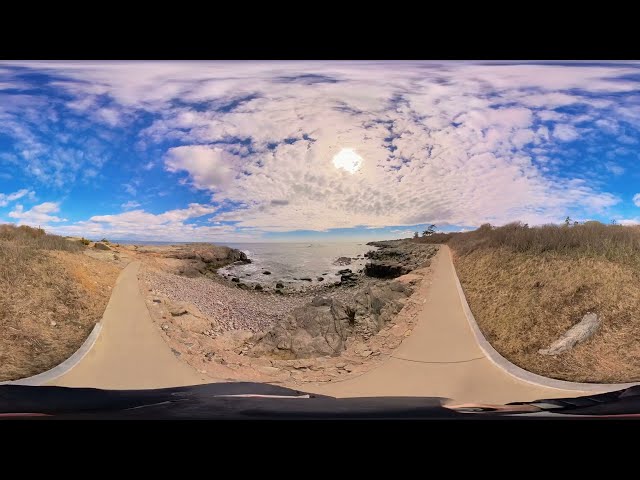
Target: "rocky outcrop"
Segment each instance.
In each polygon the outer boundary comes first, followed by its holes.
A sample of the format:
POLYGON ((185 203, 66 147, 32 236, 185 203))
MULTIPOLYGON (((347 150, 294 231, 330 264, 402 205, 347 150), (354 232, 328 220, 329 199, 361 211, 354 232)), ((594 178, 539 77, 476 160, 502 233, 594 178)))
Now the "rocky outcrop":
POLYGON ((364 274, 368 276, 378 278, 395 278, 408 273, 420 267, 427 266, 437 251, 437 247, 433 245, 423 244, 417 244, 400 240, 401 241, 370 242, 367 244, 379 247, 379 250, 366 252, 365 256, 370 260, 365 266, 364 274))
POLYGON ((236 262, 251 263, 244 252, 224 246, 220 246, 203 243, 195 243, 186 245, 156 246, 144 246, 136 249, 136 253, 156 258, 165 265, 167 270, 188 277, 211 276, 220 268, 236 262))
POLYGON ((408 284, 395 281, 376 285, 369 285, 355 292, 350 303, 326 296, 317 296, 308 304, 295 309, 268 332, 255 335, 250 343, 254 345, 246 354, 255 357, 266 355, 282 359, 293 359, 340 355, 346 347, 347 338, 355 334, 367 339, 376 333, 401 310, 412 289, 408 284))
POLYGON ((332 356, 339 355, 344 349, 344 343, 353 327, 350 311, 337 300, 325 299, 324 300, 294 309, 289 316, 265 334, 257 334, 256 345, 247 353, 252 356, 259 356, 267 354, 283 359, 306 358, 327 355, 332 356))
POLYGON ((375 261, 367 264, 366 263, 364 272, 367 276, 379 278, 395 278, 410 272, 412 268, 407 267, 400 263, 375 261))
POLYGON ((357 285, 358 275, 350 269, 344 269, 337 272, 337 275, 340 275, 340 285, 347 286, 352 286, 357 285))
POLYGON ((602 321, 595 313, 586 313, 580 322, 572 327, 559 339, 551 344, 550 348, 544 349, 540 349, 538 353, 545 355, 556 355, 567 351, 573 348, 576 344, 584 341, 592 337, 601 325, 602 321))
POLYGON ((94 246, 96 249, 101 250, 106 250, 108 251, 112 249, 107 245, 104 243, 100 242, 96 242, 94 246))

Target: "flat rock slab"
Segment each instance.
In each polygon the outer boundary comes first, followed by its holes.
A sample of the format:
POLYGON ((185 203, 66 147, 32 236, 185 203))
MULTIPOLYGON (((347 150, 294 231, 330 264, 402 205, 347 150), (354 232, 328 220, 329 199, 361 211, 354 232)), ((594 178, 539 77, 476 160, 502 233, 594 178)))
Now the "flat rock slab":
POLYGON ((540 349, 538 353, 545 355, 556 355, 567 351, 573 348, 576 344, 584 341, 592 337, 600 326, 602 322, 600 318, 594 313, 587 313, 580 322, 569 329, 561 338, 556 341, 547 349, 540 349))

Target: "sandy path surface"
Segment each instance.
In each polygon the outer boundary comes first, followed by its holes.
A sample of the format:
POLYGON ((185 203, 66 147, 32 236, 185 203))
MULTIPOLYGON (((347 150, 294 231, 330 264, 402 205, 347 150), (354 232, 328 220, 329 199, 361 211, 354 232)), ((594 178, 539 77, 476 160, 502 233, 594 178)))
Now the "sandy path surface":
POLYGON ((66 374, 52 381, 51 385, 79 387, 92 387, 108 389, 134 389, 157 388, 198 384, 212 382, 210 378, 198 372, 176 358, 161 336, 159 331, 152 322, 139 289, 137 274, 140 266, 140 262, 132 262, 123 271, 119 277, 103 317, 103 329, 95 345, 79 364, 66 374))
POLYGON ((442 246, 433 263, 433 273, 429 280, 424 281, 415 293, 424 302, 416 326, 412 333, 384 363, 356 378, 324 384, 304 385, 307 391, 339 397, 378 396, 430 396, 449 398, 464 402, 507 403, 517 401, 528 401, 547 398, 573 397, 588 393, 547 388, 517 380, 493 364, 479 347, 465 317, 455 283, 455 271, 446 246, 442 246))

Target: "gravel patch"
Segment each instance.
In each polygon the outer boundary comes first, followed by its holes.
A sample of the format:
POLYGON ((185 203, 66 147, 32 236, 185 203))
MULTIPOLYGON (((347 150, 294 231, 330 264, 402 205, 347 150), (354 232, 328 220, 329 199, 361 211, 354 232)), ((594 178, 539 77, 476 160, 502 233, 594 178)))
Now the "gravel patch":
POLYGON ((310 301, 310 295, 280 295, 269 293, 242 290, 238 288, 230 287, 206 278, 190 278, 150 269, 144 268, 141 274, 141 278, 154 295, 164 296, 173 301, 181 301, 195 305, 201 312, 219 324, 223 330, 231 330, 244 329, 257 332, 270 328, 278 319, 283 318, 293 309, 310 301))

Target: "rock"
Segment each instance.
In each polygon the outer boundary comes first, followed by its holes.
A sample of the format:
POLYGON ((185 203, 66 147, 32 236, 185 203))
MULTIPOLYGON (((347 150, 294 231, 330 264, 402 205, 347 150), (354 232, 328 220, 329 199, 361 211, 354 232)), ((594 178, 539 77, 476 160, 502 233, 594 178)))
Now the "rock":
POLYGON ((331 299, 330 304, 327 305, 325 300, 316 300, 320 305, 309 304, 296 308, 284 319, 263 336, 248 353, 252 356, 261 356, 265 354, 271 354, 285 359, 302 358, 309 358, 323 356, 338 356, 345 348, 345 340, 353 329, 353 325, 347 308, 335 299, 331 299))
POLYGON ((365 358, 370 356, 372 353, 372 351, 370 350, 364 350, 360 355, 360 356, 365 358))
POLYGON ((279 289, 276 289, 275 292, 276 294, 283 295, 283 291, 279 289))
POLYGON ((262 291, 263 289, 263 288, 260 284, 256 284, 254 288, 254 289, 258 291, 262 291))
POLYGON ((423 277, 420 275, 413 273, 409 273, 396 278, 394 283, 398 282, 405 285, 413 285, 421 281, 423 277))
POLYGON ((332 302, 332 299, 327 297, 321 296, 317 296, 312 299, 311 305, 314 306, 330 306, 332 302))
POLYGON ((550 347, 546 349, 541 349, 537 352, 543 355, 556 355, 567 351, 573 348, 576 344, 584 341, 592 337, 600 326, 603 321, 594 313, 586 313, 580 322, 572 327, 558 340, 552 343, 550 347))
POLYGON ((157 298, 153 298, 153 302, 156 303, 161 303, 161 299, 157 298))
POLYGON ((172 303, 168 305, 168 309, 169 313, 173 316, 180 316, 189 313, 189 307, 187 304, 180 302, 175 302, 177 303, 172 303))
POLYGON ((340 257, 334 261, 333 264, 336 265, 340 266, 347 265, 351 264, 351 258, 347 257, 340 257))
POLYGON ((276 283, 275 287, 279 289, 284 288, 284 284, 280 282, 279 282, 277 283, 276 283))
POLYGON ((50 322, 50 326, 55 327, 57 324, 57 322, 52 320, 50 322))
POLYGON ((245 276, 251 276, 251 274, 250 273, 246 273, 245 276))
POLYGON ((342 269, 344 270, 340 270, 335 274, 338 275, 344 275, 353 273, 351 269, 342 269))
POLYGON ((344 273, 341 274, 341 278, 340 281, 341 285, 354 285, 357 281, 358 276, 354 273, 349 270, 344 273))
POLYGON ((241 280, 237 277, 233 277, 231 280, 232 282, 239 283, 240 281, 241 280))
POLYGON ((374 261, 365 265, 364 271, 366 276, 380 278, 394 278, 409 273, 412 269, 400 263, 392 262, 384 262, 374 261))
POLYGON ((320 276, 321 277, 317 277, 317 281, 324 281, 324 278, 320 276))
POLYGON ((262 272, 264 276, 265 275, 271 275, 271 272, 266 270, 262 272))
POLYGON ((101 242, 96 242, 94 246, 96 249, 101 250, 111 250, 111 248, 105 244, 101 242))
POLYGON ((250 288, 247 284, 241 283, 237 283, 236 287, 246 290, 250 289, 250 288))
POLYGON ((172 321, 175 325, 184 330, 199 333, 203 333, 211 329, 211 323, 206 317, 198 316, 197 316, 190 313, 182 315, 172 318, 172 321))
POLYGON ((312 279, 308 277, 304 277, 300 278, 301 281, 305 281, 312 282, 312 279))
POLYGON ((167 324, 163 324, 161 328, 166 331, 167 330, 169 329, 169 325, 167 324))

